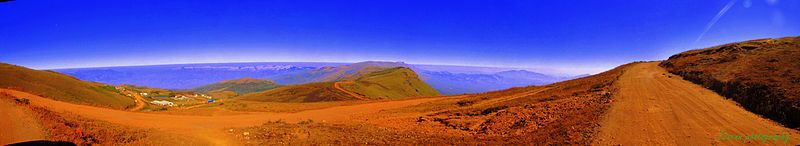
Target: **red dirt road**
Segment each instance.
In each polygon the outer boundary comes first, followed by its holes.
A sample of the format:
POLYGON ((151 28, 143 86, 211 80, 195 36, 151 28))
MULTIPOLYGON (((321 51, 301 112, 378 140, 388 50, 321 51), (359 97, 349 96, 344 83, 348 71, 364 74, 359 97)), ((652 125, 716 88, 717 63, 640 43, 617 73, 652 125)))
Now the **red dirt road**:
POLYGON ((343 92, 355 98, 362 100, 369 100, 364 97, 353 92, 349 91, 345 89, 340 86, 342 84, 350 84, 354 82, 352 81, 341 81, 339 82, 335 82, 333 86, 334 88, 343 92))
POLYGON ((192 136, 206 140, 211 144, 216 145, 237 145, 240 144, 225 135, 225 128, 256 126, 271 121, 283 120, 289 122, 296 122, 307 120, 338 122, 343 122, 354 121, 363 115, 374 115, 382 110, 410 106, 444 98, 429 98, 371 103, 349 106, 342 106, 316 110, 311 110, 295 113, 242 112, 241 114, 217 116, 203 116, 171 115, 122 111, 90 106, 73 104, 49 99, 23 92, 6 89, 0 89, 0 92, 5 92, 17 97, 24 97, 29 99, 32 105, 39 106, 58 112, 68 112, 89 118, 106 121, 123 125, 145 128, 151 128, 170 133, 192 136))
MULTIPOLYGON (((595 141, 595 145, 678 145, 744 144, 742 140, 716 140, 723 129, 730 135, 743 135, 752 133, 761 134, 790 134, 790 140, 785 144, 792 145, 800 144, 800 135, 797 131, 785 128, 775 123, 750 112, 739 106, 735 102, 728 100, 712 91, 682 79, 678 76, 667 73, 665 69, 658 66, 658 62, 636 64, 628 68, 616 84, 619 89, 618 93, 614 95, 614 102, 606 118, 601 124, 600 132, 595 141)), ((750 144, 761 144, 760 140, 750 141, 750 144)), ((772 144, 775 140, 767 140, 767 143, 772 144)), ((777 144, 783 144, 782 140, 777 144)))
POLYGON ((12 102, 5 101, 0 99, 0 120, 0 145, 4 145, 14 143, 35 140, 42 140, 45 138, 42 132, 42 128, 38 125, 35 118, 27 111, 25 107, 21 107, 16 105, 12 102))
POLYGON ((132 92, 128 90, 124 90, 121 88, 117 87, 117 90, 122 90, 123 93, 128 94, 129 94, 134 97, 135 102, 135 106, 127 110, 130 111, 137 111, 143 109, 146 103, 146 100, 139 94, 132 92))

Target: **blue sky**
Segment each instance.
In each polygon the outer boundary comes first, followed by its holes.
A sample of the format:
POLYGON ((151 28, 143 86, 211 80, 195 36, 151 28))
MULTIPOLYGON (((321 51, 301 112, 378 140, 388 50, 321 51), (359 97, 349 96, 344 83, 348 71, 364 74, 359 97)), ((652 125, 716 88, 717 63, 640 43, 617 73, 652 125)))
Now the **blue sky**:
POLYGON ((372 60, 387 61, 404 61, 408 63, 508 67, 548 69, 570 74, 595 73, 626 63, 639 60, 661 60, 681 51, 752 39, 800 35, 800 0, 722 0, 616 1, 577 1, 569 0, 547 1, 417 1, 413 0, 393 1, 272 1, 266 0, 233 2, 196 0, 188 1, 44 1, 18 0, 0 4, 0 61, 40 69, 106 66, 222 62, 353 62, 372 60))

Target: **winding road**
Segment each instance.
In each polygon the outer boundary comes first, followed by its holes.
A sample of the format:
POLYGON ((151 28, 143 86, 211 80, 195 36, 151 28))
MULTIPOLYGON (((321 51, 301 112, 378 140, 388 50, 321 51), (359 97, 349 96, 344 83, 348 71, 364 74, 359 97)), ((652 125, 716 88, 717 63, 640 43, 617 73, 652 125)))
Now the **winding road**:
MULTIPOLYGON (((797 131, 782 127, 774 122, 760 117, 744 109, 733 101, 728 100, 712 91, 670 74, 664 69, 658 66, 658 62, 637 63, 627 69, 619 80, 615 83, 619 90, 615 95, 614 102, 601 126, 600 130, 594 143, 596 145, 692 145, 724 145, 750 143, 758 144, 762 141, 717 140, 723 130, 729 135, 766 134, 770 135, 781 134, 792 134, 786 144, 793 145, 800 143, 800 135, 797 131)), ((770 144, 777 141, 771 139, 766 141, 770 144)), ((777 143, 784 144, 782 140, 777 143)))
POLYGON ((341 84, 350 84, 355 83, 352 81, 342 81, 338 82, 335 82, 332 87, 343 92, 357 99, 362 100, 368 100, 368 99, 354 92, 349 91, 341 87, 341 84))
POLYGON ((115 89, 120 90, 126 94, 128 94, 134 97, 135 102, 135 106, 127 110, 130 111, 137 111, 143 109, 146 103, 147 103, 145 99, 139 94, 123 88, 118 87, 115 89))

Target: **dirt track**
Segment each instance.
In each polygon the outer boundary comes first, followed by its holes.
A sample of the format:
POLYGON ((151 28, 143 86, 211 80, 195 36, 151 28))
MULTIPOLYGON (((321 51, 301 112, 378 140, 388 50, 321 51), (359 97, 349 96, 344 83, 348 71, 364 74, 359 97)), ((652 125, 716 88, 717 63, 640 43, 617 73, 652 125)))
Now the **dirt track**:
POLYGON ((136 93, 126 90, 122 90, 123 89, 118 87, 117 86, 117 90, 121 90, 124 93, 129 94, 134 97, 135 106, 127 110, 130 111, 137 111, 143 109, 146 103, 146 101, 140 94, 136 93))
MULTIPOLYGON (((668 73, 655 62, 636 64, 627 69, 616 85, 620 91, 615 95, 613 104, 606 118, 602 123, 598 136, 595 141, 595 145, 699 145, 722 144, 743 144, 741 140, 718 141, 717 138, 722 130, 733 135, 743 135, 752 133, 763 134, 782 134, 791 133, 791 140, 786 144, 793 145, 800 143, 800 134, 796 131, 785 128, 771 121, 767 120, 747 111, 732 101, 728 100, 713 92, 690 82, 683 80, 679 77, 668 73)), ((758 145, 762 142, 750 141, 758 145)), ((768 143, 774 142, 770 139, 768 143)))
POLYGON ((355 98, 362 100, 369 100, 364 97, 353 92, 347 90, 341 87, 340 85, 345 83, 350 84, 355 82, 351 81, 342 81, 340 82, 335 82, 333 86, 334 88, 343 92, 355 98))
POLYGON ((0 128, 0 145, 35 140, 42 140, 45 138, 42 132, 42 128, 36 123, 36 118, 31 116, 31 114, 22 107, 16 105, 12 102, 10 102, 0 99, 0 118, 0 128))
POLYGON ((44 107, 57 112, 69 112, 92 119, 96 119, 129 126, 145 128, 151 128, 170 133, 192 136, 196 138, 201 138, 214 145, 238 145, 238 143, 225 135, 225 128, 255 126, 270 121, 283 120, 289 122, 296 122, 311 119, 317 121, 339 122, 350 121, 348 122, 357 121, 359 116, 376 114, 382 110, 410 106, 443 98, 431 98, 396 101, 380 102, 349 106, 343 106, 317 110, 311 110, 295 113, 242 112, 241 114, 218 116, 195 116, 143 113, 115 110, 97 107, 73 104, 49 99, 18 91, 6 89, 0 89, 0 92, 6 92, 17 97, 24 97, 30 99, 32 105, 44 107))

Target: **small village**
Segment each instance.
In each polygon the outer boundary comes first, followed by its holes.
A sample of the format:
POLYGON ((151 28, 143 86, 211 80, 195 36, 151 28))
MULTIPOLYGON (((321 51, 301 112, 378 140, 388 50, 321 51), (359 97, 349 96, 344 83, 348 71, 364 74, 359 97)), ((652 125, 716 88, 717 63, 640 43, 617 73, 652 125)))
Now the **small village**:
POLYGON ((128 97, 135 98, 134 103, 139 106, 129 109, 132 111, 155 111, 168 110, 172 108, 188 109, 213 103, 217 103, 219 99, 210 95, 188 91, 177 91, 134 86, 128 86, 124 85, 116 88, 128 97))

